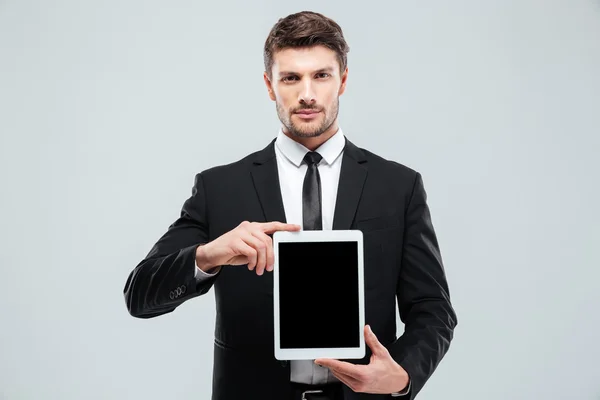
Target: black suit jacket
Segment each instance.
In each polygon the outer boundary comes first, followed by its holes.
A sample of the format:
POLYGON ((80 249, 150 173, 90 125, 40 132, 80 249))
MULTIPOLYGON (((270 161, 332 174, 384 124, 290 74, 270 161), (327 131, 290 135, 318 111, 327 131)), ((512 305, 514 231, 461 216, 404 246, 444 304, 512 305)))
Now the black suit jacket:
MULTIPOLYGON (((191 195, 183 205, 180 216, 129 275, 124 290, 127 308, 132 317, 151 318, 172 312, 184 302, 206 293, 214 286, 216 309, 212 396, 214 400, 260 399, 286 400, 290 398, 290 364, 274 359, 273 273, 258 275, 243 266, 226 266, 214 277, 200 284, 194 278, 195 252, 198 245, 213 240, 245 221, 286 221, 280 189, 273 140, 267 147, 231 164, 214 167, 197 174, 191 195)), ((386 160, 364 149, 359 148, 346 139, 332 229, 360 229, 364 235, 365 279, 365 319, 396 361, 409 373, 412 383, 411 393, 401 399, 414 399, 448 350, 457 321, 450 299, 448 286, 420 174, 401 164, 386 160), (396 336, 395 301, 406 330, 400 337, 396 336)), ((346 400, 373 399, 391 399, 390 395, 357 394, 344 385, 346 400)), ((367 346, 367 355, 361 360, 346 360, 359 364, 368 364, 371 353, 367 346)))

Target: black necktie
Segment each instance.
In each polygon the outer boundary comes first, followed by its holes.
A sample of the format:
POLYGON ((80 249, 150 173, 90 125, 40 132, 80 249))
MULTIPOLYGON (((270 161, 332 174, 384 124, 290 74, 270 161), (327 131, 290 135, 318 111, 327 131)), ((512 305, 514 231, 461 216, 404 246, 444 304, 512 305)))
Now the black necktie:
POLYGON ((322 230, 322 216, 321 193, 321 186, 320 177, 317 165, 323 157, 317 152, 309 152, 305 155, 304 160, 307 164, 307 169, 304 181, 302 194, 303 198, 303 230, 322 230))

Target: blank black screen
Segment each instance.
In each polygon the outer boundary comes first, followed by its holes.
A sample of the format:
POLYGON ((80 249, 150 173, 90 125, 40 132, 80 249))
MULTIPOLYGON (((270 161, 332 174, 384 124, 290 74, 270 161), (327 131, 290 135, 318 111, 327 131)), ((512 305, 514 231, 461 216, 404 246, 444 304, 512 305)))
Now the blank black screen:
POLYGON ((358 347, 360 338, 358 325, 359 321, 357 242, 342 241, 338 242, 328 241, 326 242, 306 242, 298 243, 284 242, 278 244, 279 260, 279 293, 280 344, 281 348, 313 348, 358 347))

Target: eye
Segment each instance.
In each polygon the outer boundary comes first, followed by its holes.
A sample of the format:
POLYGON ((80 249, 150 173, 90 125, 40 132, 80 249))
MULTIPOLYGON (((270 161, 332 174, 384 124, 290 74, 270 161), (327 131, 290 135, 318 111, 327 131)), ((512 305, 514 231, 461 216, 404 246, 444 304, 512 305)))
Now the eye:
POLYGON ((326 73, 322 72, 324 73, 320 73, 319 72, 318 77, 322 78, 326 78, 330 76, 328 73, 326 73))
POLYGON ((283 77, 282 80, 284 82, 289 82, 297 79, 297 77, 295 76, 285 76, 287 77, 283 77))

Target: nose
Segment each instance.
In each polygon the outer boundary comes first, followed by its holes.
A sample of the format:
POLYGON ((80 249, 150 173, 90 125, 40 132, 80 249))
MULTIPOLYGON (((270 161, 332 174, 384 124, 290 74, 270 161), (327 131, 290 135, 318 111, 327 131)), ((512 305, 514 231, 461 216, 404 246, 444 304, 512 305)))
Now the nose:
POLYGON ((312 105, 316 103, 316 96, 313 89, 312 83, 308 80, 303 84, 302 89, 299 95, 299 101, 301 104, 312 105))

